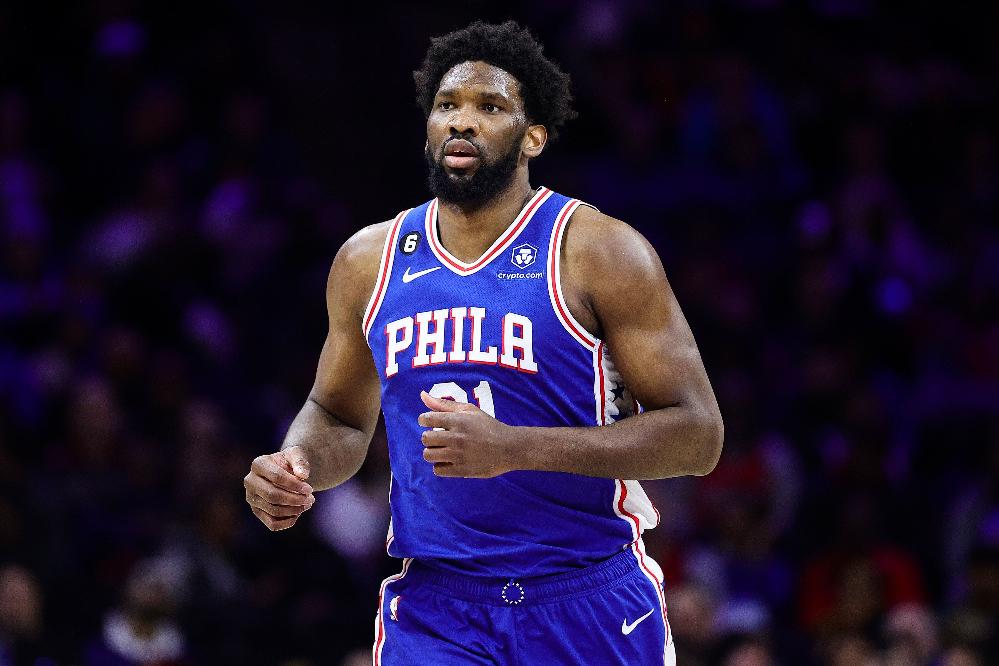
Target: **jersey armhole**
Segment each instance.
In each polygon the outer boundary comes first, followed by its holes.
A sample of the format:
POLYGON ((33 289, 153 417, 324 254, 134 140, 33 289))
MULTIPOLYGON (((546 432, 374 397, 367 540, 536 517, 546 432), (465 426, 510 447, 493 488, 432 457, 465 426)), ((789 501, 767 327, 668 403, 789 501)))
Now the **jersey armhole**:
POLYGON ((548 253, 549 268, 548 273, 548 290, 551 303, 556 316, 567 332, 588 350, 595 350, 600 341, 588 332, 572 315, 566 303, 562 290, 560 268, 561 248, 566 228, 573 213, 579 206, 584 205, 597 209, 577 199, 571 199, 563 207, 557 216, 552 232, 549 244, 548 253))
POLYGON ((394 248, 402 222, 411 209, 406 209, 398 214, 387 234, 379 266, 378 274, 372 292, 365 310, 362 326, 362 332, 366 341, 367 341, 371 326, 381 306, 388 288, 388 283, 391 273, 395 255, 394 248))

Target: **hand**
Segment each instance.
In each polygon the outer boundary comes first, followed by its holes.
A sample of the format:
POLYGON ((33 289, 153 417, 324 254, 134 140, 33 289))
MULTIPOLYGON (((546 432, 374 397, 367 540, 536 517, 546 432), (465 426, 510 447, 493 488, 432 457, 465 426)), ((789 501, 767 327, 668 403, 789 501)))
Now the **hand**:
POLYGON ((423 413, 418 418, 419 425, 440 430, 427 430, 422 435, 425 460, 433 464, 435 475, 446 477, 491 478, 515 469, 509 460, 510 447, 514 442, 513 428, 499 421, 474 405, 432 397, 426 391, 421 391, 421 398, 426 406, 433 411, 423 413))
POLYGON ((247 501, 256 517, 272 531, 284 530, 292 526, 305 511, 312 507, 315 501, 312 487, 305 482, 309 475, 309 463, 301 447, 293 446, 284 450, 255 458, 252 463, 250 471, 244 480, 247 501))

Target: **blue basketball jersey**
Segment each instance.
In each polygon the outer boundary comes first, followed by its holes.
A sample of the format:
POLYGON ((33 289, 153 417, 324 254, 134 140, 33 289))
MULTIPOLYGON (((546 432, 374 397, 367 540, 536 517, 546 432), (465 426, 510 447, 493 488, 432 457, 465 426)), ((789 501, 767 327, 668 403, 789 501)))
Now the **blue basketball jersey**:
POLYGON ((487 252, 469 264, 451 255, 439 240, 436 199, 399 214, 388 231, 376 284, 363 317, 363 330, 379 373, 392 472, 390 499, 392 518, 386 547, 391 556, 417 559, 443 570, 459 573, 522 577, 561 573, 600 562, 636 542, 644 529, 658 525, 659 515, 637 481, 595 478, 565 473, 514 471, 489 480, 435 477, 432 465, 424 460, 418 415, 428 410, 419 398, 422 389, 437 397, 473 403, 506 424, 517 426, 602 426, 637 413, 641 409, 615 369, 607 345, 587 332, 569 313, 559 283, 559 256, 564 230, 579 202, 541 187, 487 252))

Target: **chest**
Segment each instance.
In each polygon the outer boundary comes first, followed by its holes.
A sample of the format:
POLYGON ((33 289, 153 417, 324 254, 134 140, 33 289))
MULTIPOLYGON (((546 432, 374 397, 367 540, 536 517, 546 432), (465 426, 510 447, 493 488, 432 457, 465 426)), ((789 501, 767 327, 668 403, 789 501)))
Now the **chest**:
POLYGON ((500 267, 471 276, 459 276, 447 271, 431 271, 416 284, 399 282, 388 294, 382 309, 384 326, 371 332, 371 345, 385 378, 391 378, 403 370, 415 370, 444 365, 454 366, 466 364, 497 367, 525 373, 536 373, 547 346, 561 344, 558 322, 551 315, 547 288, 542 271, 508 273, 500 267))
POLYGON ((378 287, 370 307, 373 324, 365 332, 383 380, 413 371, 422 374, 436 366, 479 368, 492 365, 500 373, 535 374, 566 359, 584 341, 573 327, 579 324, 592 334, 598 330, 596 317, 588 306, 585 292, 575 275, 568 276, 558 236, 578 202, 542 189, 521 215, 480 257, 468 262, 451 254, 437 233, 435 201, 407 214, 395 237, 387 246, 382 268, 383 286, 378 287))

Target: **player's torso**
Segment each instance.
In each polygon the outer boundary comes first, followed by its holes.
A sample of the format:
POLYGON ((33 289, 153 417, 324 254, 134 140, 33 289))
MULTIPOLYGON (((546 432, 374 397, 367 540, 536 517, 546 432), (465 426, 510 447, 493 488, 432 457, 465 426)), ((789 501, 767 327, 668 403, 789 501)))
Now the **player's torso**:
POLYGON ((595 426, 629 415, 638 408, 610 364, 605 345, 585 331, 569 314, 557 281, 559 248, 565 225, 579 203, 542 187, 508 228, 480 258, 467 264, 450 255, 438 239, 435 200, 400 215, 390 230, 376 284, 363 323, 382 385, 382 398, 393 473, 391 554, 434 561, 442 568, 495 575, 542 575, 584 566, 616 552, 656 519, 637 483, 567 474, 517 471, 492 479, 438 478, 424 460, 417 416, 426 409, 419 397, 420 391, 477 405, 506 424, 518 426, 595 426))

